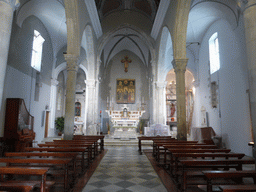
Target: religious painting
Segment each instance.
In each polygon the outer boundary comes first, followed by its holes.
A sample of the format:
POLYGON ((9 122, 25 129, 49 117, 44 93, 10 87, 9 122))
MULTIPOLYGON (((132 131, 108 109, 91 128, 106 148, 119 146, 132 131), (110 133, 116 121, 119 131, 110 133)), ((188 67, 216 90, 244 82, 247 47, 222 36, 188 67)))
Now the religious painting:
POLYGON ((135 102, 135 79, 117 79, 116 96, 116 102, 119 104, 134 104, 135 102))

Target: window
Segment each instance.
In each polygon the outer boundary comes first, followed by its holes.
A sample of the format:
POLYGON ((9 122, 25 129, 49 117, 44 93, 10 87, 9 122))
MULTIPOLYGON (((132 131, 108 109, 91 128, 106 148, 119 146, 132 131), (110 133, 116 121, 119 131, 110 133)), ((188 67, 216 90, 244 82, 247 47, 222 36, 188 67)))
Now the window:
POLYGON ((217 32, 213 34, 209 40, 209 49, 210 65, 210 74, 212 74, 220 69, 219 52, 219 45, 218 38, 218 34, 217 32))
POLYGON ((45 40, 38 31, 34 30, 33 46, 32 49, 31 66, 35 69, 40 72, 41 70, 41 64, 42 54, 43 44, 45 40))

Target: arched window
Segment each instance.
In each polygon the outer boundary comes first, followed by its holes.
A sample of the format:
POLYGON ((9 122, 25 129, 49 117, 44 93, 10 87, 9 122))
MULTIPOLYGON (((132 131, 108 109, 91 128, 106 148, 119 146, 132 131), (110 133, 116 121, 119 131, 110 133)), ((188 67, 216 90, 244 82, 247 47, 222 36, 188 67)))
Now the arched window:
POLYGON ((209 40, 209 49, 210 65, 210 74, 212 74, 220 69, 219 51, 219 49, 218 34, 217 32, 213 34, 209 40))
POLYGON ((40 72, 41 70, 41 62, 42 56, 43 44, 45 40, 38 31, 34 30, 33 46, 32 49, 31 66, 35 69, 40 72))

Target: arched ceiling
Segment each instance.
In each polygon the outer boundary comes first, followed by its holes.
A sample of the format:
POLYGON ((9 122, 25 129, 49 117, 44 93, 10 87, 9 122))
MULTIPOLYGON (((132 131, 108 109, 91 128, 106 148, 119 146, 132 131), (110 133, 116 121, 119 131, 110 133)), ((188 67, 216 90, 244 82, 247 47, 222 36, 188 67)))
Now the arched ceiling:
POLYGON ((138 56, 145 65, 147 65, 149 61, 148 62, 150 52, 149 47, 144 40, 146 38, 143 38, 141 34, 139 32, 128 27, 123 27, 118 30, 111 35, 105 45, 103 50, 104 60, 104 65, 107 65, 112 58, 118 53, 124 50, 127 50, 132 52, 138 56))
MULTIPOLYGON (((17 24, 21 27, 24 20, 31 15, 38 17, 43 23, 47 29, 52 40, 54 55, 57 55, 58 51, 62 49, 67 44, 67 34, 65 10, 63 0, 20 0, 20 6, 17 11, 17 24)), ((230 0, 192 0, 191 9, 189 16, 187 36, 187 43, 199 42, 200 43, 205 33, 212 23, 218 20, 223 19, 227 20, 234 29, 237 25, 239 14, 236 1, 230 0)), ((162 13, 165 14, 161 8, 164 3, 171 1, 172 0, 93 0, 83 0, 86 2, 91 2, 91 4, 98 12, 99 18, 93 17, 100 21, 105 17, 107 17, 113 13, 119 12, 125 14, 125 10, 127 10, 142 14, 153 24, 156 18, 156 16, 162 13)), ((150 53, 148 44, 145 43, 145 39, 141 38, 144 34, 130 29, 129 28, 125 29, 116 30, 113 27, 113 32, 102 50, 104 53, 104 65, 115 55, 120 51, 124 50, 128 50, 136 54, 146 66, 149 63, 150 53)), ((194 44, 189 46, 192 50, 194 44)), ((129 26, 131 23, 123 23, 129 26)), ((93 8, 87 7, 88 10, 93 8)), ((97 31, 94 27, 93 30, 97 31)), ((158 32, 161 33, 162 29, 158 32)), ((146 38, 150 38, 148 35, 146 38)))
POLYGON ((121 11, 128 10, 141 12, 141 13, 146 15, 153 23, 160 1, 160 0, 95 0, 100 20, 104 19, 102 18, 116 11, 121 11))
POLYGON ((64 5, 62 0, 22 0, 19 8, 17 12, 17 24, 21 27, 24 20, 30 16, 33 15, 40 19, 43 23, 47 29, 51 38, 55 56, 56 56, 58 52, 61 48, 67 44, 67 32, 66 21, 65 10, 64 5))

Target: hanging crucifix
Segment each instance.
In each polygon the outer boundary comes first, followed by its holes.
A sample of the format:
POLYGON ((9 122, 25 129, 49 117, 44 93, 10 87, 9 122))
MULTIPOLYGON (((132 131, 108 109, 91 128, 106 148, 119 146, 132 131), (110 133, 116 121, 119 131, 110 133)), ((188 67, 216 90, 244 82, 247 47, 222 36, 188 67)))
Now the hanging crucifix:
POLYGON ((128 72, 128 67, 130 62, 131 64, 132 60, 129 59, 128 56, 125 56, 123 60, 122 58, 121 62, 125 64, 124 65, 125 70, 123 71, 128 72))

